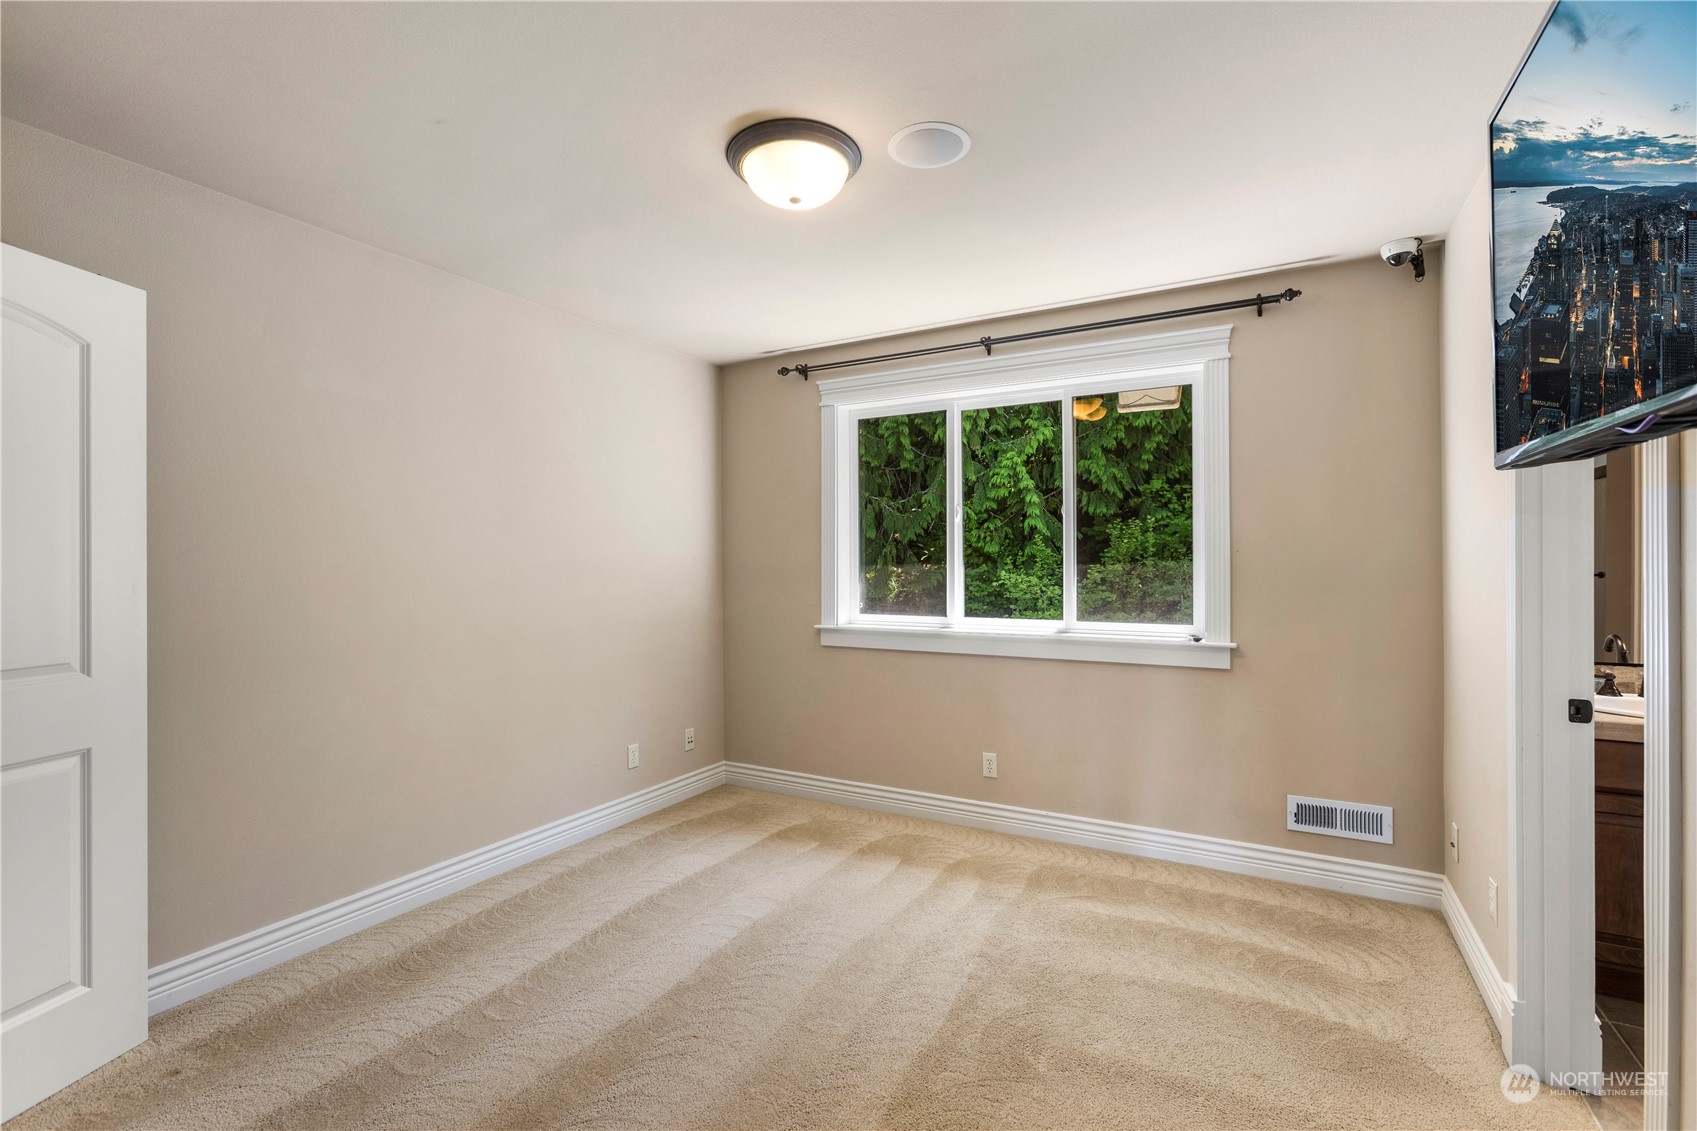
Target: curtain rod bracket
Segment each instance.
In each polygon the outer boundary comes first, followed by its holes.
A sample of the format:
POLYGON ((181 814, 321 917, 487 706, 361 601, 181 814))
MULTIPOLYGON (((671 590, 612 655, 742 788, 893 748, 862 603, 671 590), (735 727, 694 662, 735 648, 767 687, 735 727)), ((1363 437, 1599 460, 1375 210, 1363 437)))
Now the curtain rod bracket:
POLYGON ((980 338, 979 343, 983 348, 986 356, 992 356, 993 337, 987 335, 980 338))

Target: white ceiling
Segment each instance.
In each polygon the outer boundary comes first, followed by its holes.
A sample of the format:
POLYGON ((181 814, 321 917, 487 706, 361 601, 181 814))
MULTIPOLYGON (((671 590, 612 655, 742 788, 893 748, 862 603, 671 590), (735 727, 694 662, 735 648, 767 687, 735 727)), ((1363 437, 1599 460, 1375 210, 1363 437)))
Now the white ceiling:
POLYGON ((1442 234, 1485 161, 1487 120, 1546 9, 1531 3, 397 3, 4 3, 2 97, 6 116, 606 326, 713 361, 1371 251, 1392 236, 1442 234), (757 202, 723 162, 725 140, 754 119, 791 115, 823 118, 859 139, 866 163, 837 200, 815 212, 787 213, 757 202), (950 120, 972 133, 972 152, 956 165, 929 171, 896 166, 884 147, 894 131, 917 120, 950 120))

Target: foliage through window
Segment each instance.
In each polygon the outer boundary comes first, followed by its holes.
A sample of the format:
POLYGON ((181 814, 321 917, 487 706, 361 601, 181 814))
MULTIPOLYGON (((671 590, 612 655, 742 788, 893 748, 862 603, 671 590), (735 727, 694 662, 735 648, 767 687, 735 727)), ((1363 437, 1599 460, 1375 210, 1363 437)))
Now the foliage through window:
POLYGON ((823 643, 841 645, 1230 667, 1226 369, 1229 326, 1033 354, 988 358, 820 382, 826 439, 823 643))
MULTIPOLYGON (((1075 440, 1078 617, 1079 621, 1184 625, 1193 621, 1191 398, 1189 386, 1070 397, 1075 440)), ((1037 402, 960 411, 961 522, 965 616, 973 618, 1061 620, 1065 602, 1062 401, 1037 402)), ((858 446, 861 526, 862 613, 947 616, 947 413, 935 411, 861 419, 858 446)))
POLYGON ((1058 620, 1063 616, 1063 585, 1061 449, 1059 401, 962 411, 962 494, 966 616, 1058 620))
POLYGON ((1193 621, 1192 434, 1190 387, 1180 386, 1168 397, 1151 397, 1147 391, 1075 399, 1079 585, 1078 616, 1081 621, 1188 625, 1193 621))
POLYGON ((862 593, 861 609, 870 613, 941 616, 946 614, 946 412, 932 412, 861 420, 859 431, 862 593))

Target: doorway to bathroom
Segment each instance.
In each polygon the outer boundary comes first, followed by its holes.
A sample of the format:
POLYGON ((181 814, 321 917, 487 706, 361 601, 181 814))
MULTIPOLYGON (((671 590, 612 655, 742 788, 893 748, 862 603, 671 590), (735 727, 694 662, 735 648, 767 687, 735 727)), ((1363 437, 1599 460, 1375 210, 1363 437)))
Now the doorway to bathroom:
POLYGON ((1593 467, 1593 547, 1594 805, 1595 1008, 1601 1042, 1602 1088, 1587 1100, 1602 1131, 1636 1131, 1643 1126, 1644 1036, 1644 729, 1643 502, 1635 448, 1596 458, 1593 467))
POLYGON ((1697 444, 1690 434, 1644 443, 1603 464, 1565 463, 1515 473, 1511 613, 1510 864, 1515 886, 1513 1007, 1506 1043, 1512 1061, 1534 1067, 1545 1080, 1618 1099, 1610 1125, 1657 1129, 1680 1126, 1680 1009, 1683 877, 1680 703, 1693 693, 1681 676, 1680 655, 1693 647, 1691 626, 1680 616, 1681 592, 1692 590, 1690 534, 1697 531, 1697 489, 1682 490, 1681 451, 1697 466, 1697 444), (1634 1096, 1611 1096, 1624 1076, 1643 1079, 1641 1115, 1634 1096))

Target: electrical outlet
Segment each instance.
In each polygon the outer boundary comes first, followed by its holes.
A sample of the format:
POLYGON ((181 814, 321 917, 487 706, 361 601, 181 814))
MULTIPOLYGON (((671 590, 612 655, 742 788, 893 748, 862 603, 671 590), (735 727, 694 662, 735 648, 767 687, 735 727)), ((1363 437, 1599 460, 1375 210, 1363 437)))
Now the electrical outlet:
POLYGON ((984 778, 998 778, 997 754, 986 752, 982 754, 982 774, 984 778))
POLYGON ((639 763, 640 747, 638 743, 630 743, 627 748, 627 769, 638 769, 639 763))
POLYGON ((1488 878, 1488 913, 1494 924, 1498 921, 1498 886, 1494 878, 1488 878))
POLYGON ((695 732, 694 728, 686 728, 684 731, 684 751, 693 751, 695 747, 695 732))
POLYGON ((1459 862, 1460 858, 1459 837, 1459 825, 1452 822, 1449 846, 1453 861, 1459 862))

